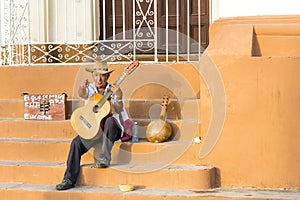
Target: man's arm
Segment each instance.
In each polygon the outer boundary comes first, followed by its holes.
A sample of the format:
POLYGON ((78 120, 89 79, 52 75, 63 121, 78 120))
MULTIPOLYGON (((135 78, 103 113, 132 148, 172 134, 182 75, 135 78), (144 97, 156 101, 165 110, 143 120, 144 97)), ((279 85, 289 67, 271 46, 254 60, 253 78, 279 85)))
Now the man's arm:
POLYGON ((111 89, 113 92, 114 93, 116 102, 115 105, 116 112, 119 113, 123 110, 123 102, 122 98, 123 94, 120 88, 113 85, 112 84, 111 89))
POLYGON ((87 99, 87 89, 89 85, 89 81, 86 79, 84 83, 79 86, 78 93, 79 96, 84 99, 87 99))

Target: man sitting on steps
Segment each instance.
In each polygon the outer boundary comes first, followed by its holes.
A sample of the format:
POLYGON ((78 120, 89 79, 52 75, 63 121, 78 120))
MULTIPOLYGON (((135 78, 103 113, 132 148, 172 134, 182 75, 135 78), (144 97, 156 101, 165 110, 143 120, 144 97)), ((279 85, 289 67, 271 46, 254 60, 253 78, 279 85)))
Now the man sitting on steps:
POLYGON ((103 144, 102 145, 100 153, 100 158, 94 165, 94 167, 99 168, 105 168, 109 167, 111 159, 111 152, 114 142, 121 138, 121 142, 127 141, 131 139, 131 131, 132 121, 129 119, 125 109, 123 107, 122 96, 122 92, 119 87, 112 85, 107 82, 109 78, 110 74, 113 70, 108 70, 107 64, 102 62, 97 62, 94 66, 86 68, 86 71, 91 72, 94 82, 90 84, 87 79, 79 88, 78 93, 81 98, 88 100, 92 96, 97 93, 99 93, 103 95, 110 90, 114 93, 111 96, 110 101, 113 106, 114 112, 112 116, 108 116, 105 121, 102 134, 99 139, 89 140, 83 138, 79 135, 73 139, 70 148, 67 163, 67 167, 62 182, 56 186, 56 190, 64 190, 69 189, 74 187, 77 180, 78 175, 80 171, 80 164, 81 156, 86 153, 89 149, 99 143, 103 144))

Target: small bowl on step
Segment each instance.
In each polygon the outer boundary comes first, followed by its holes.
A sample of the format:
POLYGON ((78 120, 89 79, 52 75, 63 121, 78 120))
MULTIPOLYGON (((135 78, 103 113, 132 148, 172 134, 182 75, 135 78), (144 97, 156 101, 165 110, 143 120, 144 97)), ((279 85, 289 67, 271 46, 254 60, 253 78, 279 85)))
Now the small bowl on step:
POLYGON ((119 184, 119 189, 123 192, 127 192, 132 191, 136 188, 132 185, 130 184, 119 184))

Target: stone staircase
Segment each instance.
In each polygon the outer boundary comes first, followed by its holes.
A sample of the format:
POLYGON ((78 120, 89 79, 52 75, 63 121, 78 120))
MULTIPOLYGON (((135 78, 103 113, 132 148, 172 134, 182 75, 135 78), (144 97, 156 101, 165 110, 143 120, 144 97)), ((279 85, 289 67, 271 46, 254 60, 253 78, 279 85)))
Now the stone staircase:
POLYGON ((174 199, 233 199, 297 199, 299 195, 299 191, 286 190, 264 190, 244 188, 217 188, 219 179, 216 167, 198 165, 193 163, 197 158, 192 155, 198 149, 197 144, 192 144, 186 152, 177 160, 169 165, 161 163, 147 163, 147 159, 143 165, 136 160, 125 163, 125 159, 118 163, 117 153, 131 149, 133 153, 144 151, 153 151, 168 146, 178 146, 181 142, 169 142, 161 144, 156 144, 145 142, 134 143, 128 142, 125 143, 117 142, 113 150, 113 163, 110 168, 102 169, 91 168, 90 164, 94 162, 94 157, 93 152, 88 153, 83 156, 82 165, 82 170, 76 187, 66 191, 55 191, 55 185, 61 181, 65 168, 65 160, 67 156, 68 149, 71 138, 75 136, 70 126, 69 120, 63 121, 27 121, 20 119, 6 119, 2 118, 0 121, 0 146, 2 154, 0 156, 0 189, 1 199, 7 200, 16 199, 40 199, 83 199, 87 200, 98 199, 174 199), (118 188, 119 183, 129 183, 135 185, 135 190, 127 193, 121 192, 118 188))
MULTIPOLYGON (((14 191, 22 196, 29 193, 35 198, 40 199, 35 196, 35 190, 44 190, 45 196, 53 192, 59 199, 63 193, 54 191, 55 185, 61 181, 64 173, 66 160, 71 140, 77 135, 71 128, 69 118, 73 110, 83 103, 72 96, 74 83, 79 66, 58 66, 54 67, 44 66, 37 66, 33 67, 4 67, 0 69, 0 76, 4 82, 12 83, 1 87, 2 93, 0 101, 0 149, 4 153, 0 155, 0 171, 1 192, 8 195, 5 199, 19 197, 15 192, 11 195, 10 191, 14 191), (23 100, 21 95, 24 91, 33 94, 56 94, 64 92, 68 94, 70 98, 67 103, 66 110, 67 119, 60 121, 39 121, 23 119, 23 100), (65 77, 57 78, 61 73, 69 74, 65 77)), ((166 190, 189 190, 210 189, 216 187, 216 168, 209 166, 204 166, 193 163, 197 158, 190 154, 189 147, 197 149, 197 145, 178 139, 169 142, 158 144, 149 143, 141 137, 139 143, 125 142, 127 143, 116 142, 112 154, 112 164, 110 168, 104 169, 96 169, 90 167, 97 157, 97 147, 83 156, 82 161, 82 170, 76 188, 67 193, 71 194, 78 190, 84 190, 89 187, 107 189, 107 191, 117 189, 119 184, 124 183, 132 184, 141 189, 166 190), (167 159, 173 153, 177 152, 185 149, 186 156, 175 155, 174 160, 167 159)), ((145 119, 139 116, 139 123, 148 123, 145 119)), ((142 105, 141 101, 137 100, 136 104, 142 105)), ((97 192, 101 195, 106 192, 97 192)), ((152 103, 146 102, 148 106, 152 103)), ((174 124, 179 123, 174 120, 174 124)))
MULTIPOLYGON (((3 153, 0 157, 0 182, 32 184, 37 184, 54 185, 61 181, 65 168, 65 163, 71 139, 76 135, 71 129, 69 120, 63 121, 30 121, 19 119, 0 120, 1 133, 0 137, 0 147, 3 153)), ((90 164, 94 163, 94 152, 90 152, 84 155, 82 161, 82 170, 77 185, 109 187, 117 187, 121 183, 130 183, 141 187, 157 189, 190 189, 194 190, 201 189, 209 189, 215 187, 215 167, 202 166, 189 163, 184 160, 173 163, 148 163, 146 154, 144 157, 145 163, 138 163, 138 159, 125 162, 126 159, 121 160, 117 158, 122 149, 125 156, 128 152, 129 146, 133 154, 143 151, 143 155, 147 151, 156 151, 162 148, 169 148, 166 146, 181 146, 180 142, 171 142, 160 144, 155 144, 147 142, 132 143, 128 142, 125 143, 117 142, 113 150, 113 158, 111 167, 106 169, 99 169, 91 168, 90 164)))
MULTIPOLYGON (((97 157, 97 148, 93 149, 82 157, 82 169, 76 187, 66 191, 56 191, 54 186, 62 180, 70 142, 77 135, 72 129, 68 119, 71 113, 78 105, 78 99, 69 99, 67 103, 67 119, 62 121, 34 121, 23 119, 23 102, 21 94, 25 92, 34 94, 47 93, 63 93, 72 94, 73 82, 79 68, 78 66, 36 66, 32 67, 6 67, 0 68, 0 77, 3 83, 9 83, 1 86, 0 91, 0 152, 0 191, 1 199, 86 199, 161 199, 225 199, 229 198, 236 199, 272 199, 275 193, 284 199, 293 199, 297 193, 293 191, 263 191, 247 189, 217 188, 221 185, 217 167, 202 165, 198 158, 199 144, 193 144, 185 132, 181 132, 179 136, 175 136, 171 141, 157 144, 148 142, 142 138, 139 143, 122 142, 116 142, 112 152, 112 166, 105 169, 96 169, 90 167, 97 157), (118 184, 133 184, 136 189, 131 192, 123 193, 118 188, 118 184)), ((199 123, 191 120, 184 121, 175 119, 171 120, 173 128, 180 130, 184 126, 194 126, 198 127, 199 123)), ((148 122, 143 118, 135 118, 141 124, 148 122)), ((146 100, 136 100, 137 105, 146 100)), ((196 99, 192 103, 197 104, 200 99, 196 99)))

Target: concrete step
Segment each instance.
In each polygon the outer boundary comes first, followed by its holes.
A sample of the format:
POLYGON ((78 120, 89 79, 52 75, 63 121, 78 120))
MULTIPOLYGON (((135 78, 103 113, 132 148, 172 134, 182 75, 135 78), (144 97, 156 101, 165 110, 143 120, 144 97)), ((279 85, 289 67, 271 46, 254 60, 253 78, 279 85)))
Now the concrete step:
MULTIPOLYGON (((170 99, 167 111, 167 118, 170 120, 194 120, 200 118, 200 113, 198 110, 200 106, 200 99, 179 99, 170 99)), ((125 107, 127 111, 131 118, 136 119, 147 119, 151 117, 158 117, 160 113, 161 109, 161 105, 162 99, 124 99, 125 107)), ((0 118, 17 118, 22 119, 24 116, 24 101, 22 97, 18 99, 0 99, 0 118)), ((76 108, 84 106, 84 101, 81 99, 67 99, 66 104, 66 118, 69 119, 72 113, 76 108)))
POLYGON ((47 66, 29 66, 7 67, 0 67, 0 78, 3 83, 0 89, 0 99, 16 99, 20 98, 23 93, 42 94, 46 93, 51 94, 57 94, 66 93, 69 97, 72 96, 73 91, 74 81, 80 68, 80 65, 51 66, 47 66))
MULTIPOLYGON (((173 141, 161 143, 153 143, 142 141, 137 143, 127 142, 124 143, 116 141, 112 151, 112 163, 127 164, 169 164, 173 163, 180 164, 194 164, 199 162, 198 153, 200 148, 200 144, 194 144, 191 142, 187 142, 173 141)), ((71 141, 71 139, 42 139, 8 138, 0 138, 0 151, 6 153, 0 154, 0 160, 10 160, 50 162, 65 162, 68 154, 71 141)), ((96 146, 82 157, 82 163, 92 163, 99 158, 99 154, 100 146, 96 146)))
MULTIPOLYGON (((0 80, 4 83, 10 83, 8 84, 2 84, 0 88, 0 99, 16 99, 20 98, 21 94, 25 92, 32 94, 57 94, 66 93, 69 98, 76 97, 73 93, 77 93, 77 89, 80 83, 86 79, 92 80, 91 74, 86 72, 84 68, 88 65, 79 64, 69 65, 58 65, 52 64, 50 65, 21 66, 15 67, 8 67, 4 66, 0 68, 0 80)), ((124 92, 125 93, 130 94, 134 91, 133 96, 142 96, 146 99, 159 98, 163 97, 160 92, 173 92, 169 90, 176 90, 177 94, 177 98, 194 98, 195 96, 199 97, 200 81, 199 71, 192 64, 184 63, 185 64, 177 63, 164 65, 164 64, 145 64, 125 79, 121 86, 124 92), (165 79, 167 74, 170 79, 165 79)), ((116 70, 110 75, 110 82, 113 83, 117 80, 128 64, 115 64, 108 66, 111 68, 116 70)))
MULTIPOLYGON (((143 165, 121 164, 113 164, 111 167, 103 169, 93 168, 89 165, 83 165, 77 184, 78 185, 83 185, 109 187, 118 187, 119 184, 129 183, 140 187, 149 188, 179 190, 187 190, 210 189, 216 186, 216 169, 210 166, 190 165, 143 165)), ((65 169, 64 163, 46 162, 32 162, 10 161, 0 161, 0 182, 5 182, 31 184, 45 184, 54 185, 60 182, 63 176, 65 169)))
MULTIPOLYGON (((19 119, 23 119, 24 117, 24 103, 23 96, 22 98, 16 99, 1 99, 0 102, 0 118, 4 118, 12 119, 16 118, 19 119)), ((84 101, 80 99, 67 99, 66 103, 65 104, 65 111, 66 119, 69 119, 72 113, 75 109, 84 105, 84 101)))
POLYGON ((151 189, 137 187, 136 190, 129 192, 122 192, 117 188, 85 186, 76 187, 66 191, 56 191, 54 185, 27 184, 21 183, 0 183, 0 196, 5 200, 10 200, 29 199, 34 200, 59 199, 70 199, 75 200, 79 199, 92 200, 98 199, 131 200, 150 200, 163 198, 170 200, 213 200, 223 200, 227 199, 238 200, 279 200, 294 200, 299 199, 300 194, 300 190, 267 189, 243 188, 220 188, 205 190, 173 190, 151 189))
MULTIPOLYGON (((116 143, 113 149, 112 154, 112 159, 113 163, 120 163, 125 164, 129 163, 140 164, 201 164, 199 157, 199 153, 201 145, 199 144, 195 144, 189 141, 188 142, 174 141, 169 141, 171 142, 157 143, 144 142, 134 143, 129 142, 123 143, 116 143)), ((92 155, 98 157, 99 154, 95 148, 92 155)))
POLYGON ((69 120, 57 121, 36 121, 32 120, 14 119, 3 119, 1 120, 0 121, 0 137, 17 138, 51 138, 56 139, 54 138, 65 139, 70 139, 76 136, 77 135, 72 128, 69 120))
MULTIPOLYGON (((23 119, 24 117, 24 102, 23 97, 19 96, 21 97, 18 99, 1 99, 0 102, 0 118, 7 119, 23 119)), ((84 105, 84 101, 83 101, 79 99, 67 99, 66 103, 65 104, 65 113, 66 119, 69 119, 72 113, 75 109, 84 105)))
MULTIPOLYGON (((0 137, 25 138, 52 138, 71 139, 77 135, 71 127, 70 120, 54 121, 37 121, 33 120, 13 119, 0 119, 0 137)), ((173 134, 171 138, 172 141, 189 141, 197 135, 200 135, 200 122, 197 120, 167 120, 171 125, 173 130, 173 134)), ((139 138, 146 138, 146 131, 147 125, 150 121, 150 119, 138 119, 139 131, 139 138)))

